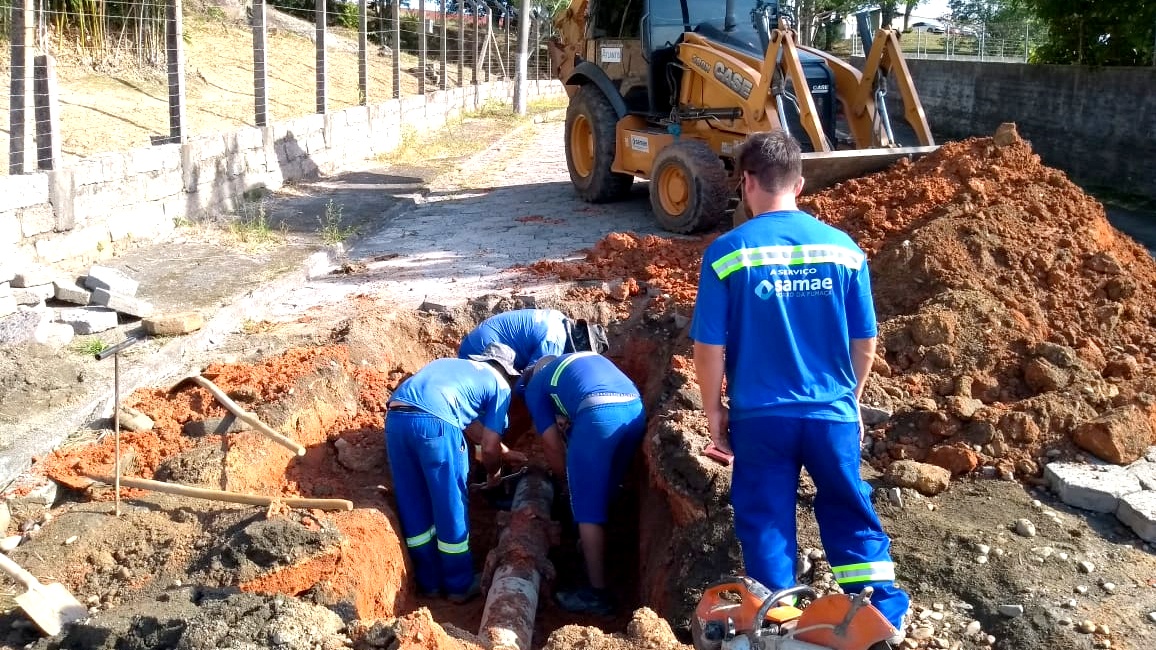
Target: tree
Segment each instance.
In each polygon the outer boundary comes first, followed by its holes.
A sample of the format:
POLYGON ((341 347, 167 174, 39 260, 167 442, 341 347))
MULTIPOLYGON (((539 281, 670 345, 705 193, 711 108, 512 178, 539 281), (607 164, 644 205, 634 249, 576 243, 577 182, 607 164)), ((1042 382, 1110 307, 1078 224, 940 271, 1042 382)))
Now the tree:
POLYGON ((1156 39, 1156 3, 1151 0, 1020 0, 1025 7, 1034 13, 1046 29, 1046 43, 1037 50, 1035 57, 1039 62, 1129 66, 1150 65, 1153 61, 1153 44, 1156 39))
POLYGON ((903 28, 903 31, 907 31, 910 27, 910 19, 914 8, 922 2, 922 0, 906 0, 905 5, 903 28))

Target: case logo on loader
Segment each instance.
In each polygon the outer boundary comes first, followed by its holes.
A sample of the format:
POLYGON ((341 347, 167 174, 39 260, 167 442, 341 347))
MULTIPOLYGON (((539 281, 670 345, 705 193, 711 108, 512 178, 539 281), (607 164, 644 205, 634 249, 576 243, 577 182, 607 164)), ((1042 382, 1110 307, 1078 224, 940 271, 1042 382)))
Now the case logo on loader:
POLYGON ((748 99, 753 88, 753 82, 728 67, 720 61, 715 63, 714 70, 714 76, 725 85, 745 99, 748 99))
POLYGON ((647 137, 632 134, 629 138, 629 144, 631 149, 643 153, 649 153, 649 141, 647 137))

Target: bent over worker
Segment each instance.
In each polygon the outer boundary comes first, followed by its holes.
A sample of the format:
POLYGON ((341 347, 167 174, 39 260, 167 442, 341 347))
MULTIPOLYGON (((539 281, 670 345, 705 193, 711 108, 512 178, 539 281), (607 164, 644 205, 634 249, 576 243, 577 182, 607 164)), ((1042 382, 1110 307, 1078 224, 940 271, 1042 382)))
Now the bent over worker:
POLYGON ((800 466, 805 467, 818 488, 814 506, 822 541, 837 581, 845 592, 857 593, 867 586, 874 587, 873 605, 898 629, 909 606, 909 596, 897 587, 888 538, 870 502, 870 488, 859 476, 861 427, 859 403, 874 358, 877 328, 866 256, 848 235, 798 210, 795 202, 803 187, 799 143, 782 131, 751 134, 738 153, 744 199, 755 218, 718 238, 704 253, 691 332, 697 376, 713 442, 721 450, 734 452, 731 495, 737 533, 748 574, 774 591, 795 585, 796 529, 796 497, 800 466), (721 403, 724 367, 730 410, 721 403))
POLYGON ((541 435, 546 458, 555 476, 567 481, 572 512, 578 527, 590 587, 556 593, 556 601, 567 611, 609 615, 613 609, 605 574, 605 530, 610 500, 623 479, 632 457, 645 433, 645 415, 638 388, 610 360, 593 352, 580 352, 541 359, 516 385, 515 390, 523 394, 536 431, 541 435))
POLYGON ((437 359, 405 381, 391 394, 385 424, 385 437, 403 534, 413 562, 419 589, 426 596, 446 595, 452 602, 465 602, 480 593, 480 582, 474 572, 469 543, 468 481, 470 442, 480 444, 489 486, 496 485, 500 477, 503 447, 500 438, 505 429, 513 379, 518 376, 513 367, 513 350, 495 343, 469 359, 437 359))
POLYGON ((520 372, 531 366, 544 356, 562 354, 579 351, 605 352, 608 346, 605 330, 599 325, 590 323, 584 319, 572 320, 560 311, 549 309, 521 309, 500 313, 485 320, 463 338, 459 350, 458 358, 466 358, 470 355, 477 354, 489 343, 501 343, 515 350, 515 368, 520 372))

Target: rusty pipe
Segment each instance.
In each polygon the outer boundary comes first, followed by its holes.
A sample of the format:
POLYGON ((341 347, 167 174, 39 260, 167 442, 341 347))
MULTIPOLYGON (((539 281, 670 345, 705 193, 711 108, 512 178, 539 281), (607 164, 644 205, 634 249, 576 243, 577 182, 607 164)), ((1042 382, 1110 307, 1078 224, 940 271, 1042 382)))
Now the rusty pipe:
POLYGON ((542 582, 553 581, 554 570, 547 557, 548 550, 558 535, 557 524, 549 519, 554 489, 548 478, 539 473, 528 473, 517 485, 510 512, 498 519, 503 525, 497 545, 487 557, 484 576, 489 585, 479 633, 482 643, 490 650, 530 650, 542 582))

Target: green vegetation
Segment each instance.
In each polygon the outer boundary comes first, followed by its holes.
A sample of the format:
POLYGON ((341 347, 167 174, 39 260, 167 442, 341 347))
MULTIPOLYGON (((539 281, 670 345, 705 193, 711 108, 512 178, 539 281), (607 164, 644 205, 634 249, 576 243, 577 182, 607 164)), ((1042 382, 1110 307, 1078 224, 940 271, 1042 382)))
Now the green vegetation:
POLYGON ((238 211, 237 219, 228 223, 228 231, 241 242, 249 244, 264 244, 281 240, 280 234, 273 229, 268 219, 265 201, 242 203, 238 211))
POLYGON ((74 350, 79 354, 93 356, 102 352, 111 346, 99 339, 90 339, 90 340, 79 342, 74 346, 74 350))
POLYGON ((331 198, 327 204, 326 211, 323 217, 319 216, 318 220, 321 225, 321 235, 324 243, 331 246, 343 242, 357 234, 359 229, 355 227, 346 227, 342 225, 343 217, 343 207, 336 205, 331 198))

